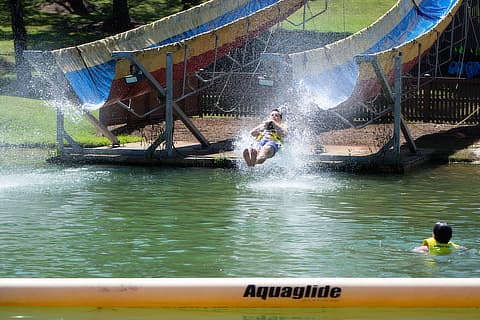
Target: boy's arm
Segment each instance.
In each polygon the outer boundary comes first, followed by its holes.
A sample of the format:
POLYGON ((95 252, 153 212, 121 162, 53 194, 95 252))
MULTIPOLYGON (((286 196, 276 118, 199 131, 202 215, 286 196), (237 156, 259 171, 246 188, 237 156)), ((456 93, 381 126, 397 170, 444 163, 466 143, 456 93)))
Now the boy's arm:
POLYGON ((275 129, 277 132, 281 137, 285 137, 288 133, 288 129, 287 125, 283 124, 278 124, 274 122, 273 121, 275 129))
POLYGON ((251 130, 250 133, 253 137, 257 137, 260 132, 265 128, 265 123, 261 123, 261 124, 251 130))
POLYGON ((428 253, 429 251, 428 246, 422 245, 422 246, 414 248, 413 251, 419 253, 428 253))

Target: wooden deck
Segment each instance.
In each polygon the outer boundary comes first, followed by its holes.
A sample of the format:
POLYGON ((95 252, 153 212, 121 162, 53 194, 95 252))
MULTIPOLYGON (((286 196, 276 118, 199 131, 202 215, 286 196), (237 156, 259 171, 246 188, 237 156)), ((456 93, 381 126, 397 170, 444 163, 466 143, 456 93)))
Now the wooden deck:
MULTIPOLYGON (((392 151, 385 148, 373 151, 371 146, 326 144, 321 146, 311 146, 302 156, 312 170, 327 170, 357 172, 378 172, 401 173, 413 170, 424 165, 453 162, 471 162, 480 163, 480 126, 465 126, 418 137, 415 141, 417 151, 413 154, 406 145, 402 145, 399 159, 394 157, 392 151)), ((109 164, 153 166, 229 168, 237 168, 244 165, 240 150, 234 150, 234 139, 227 139, 220 141, 212 142, 209 147, 204 147, 199 143, 195 144, 190 141, 175 141, 171 156, 167 156, 167 152, 160 147, 150 156, 147 151, 148 143, 133 143, 115 147, 84 148, 76 152, 71 148, 65 147, 63 155, 50 160, 65 163, 109 164)))
MULTIPOLYGON (((133 143, 118 147, 85 148, 80 152, 75 152, 69 148, 65 148, 65 153, 61 156, 57 157, 51 160, 66 163, 107 164, 153 166, 187 167, 224 168, 236 168, 243 165, 243 159, 239 150, 233 150, 231 141, 225 141, 212 144, 210 147, 204 148, 199 144, 190 144, 186 142, 175 142, 172 155, 168 158, 165 151, 157 149, 151 158, 146 152, 147 146, 137 143, 133 143)), ((387 154, 374 153, 366 146, 353 146, 325 145, 321 150, 313 151, 308 155, 307 160, 313 170, 355 171, 366 172, 374 171, 383 172, 404 172, 412 169, 429 161, 429 152, 425 150, 420 150, 415 154, 410 154, 407 150, 403 150, 400 164, 387 154)))

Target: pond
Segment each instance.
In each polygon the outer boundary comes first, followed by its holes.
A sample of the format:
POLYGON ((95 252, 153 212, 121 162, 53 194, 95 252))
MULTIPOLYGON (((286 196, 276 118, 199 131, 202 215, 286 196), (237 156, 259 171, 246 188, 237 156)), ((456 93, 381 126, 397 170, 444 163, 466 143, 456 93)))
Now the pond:
POLYGON ((0 154, 0 277, 332 277, 480 277, 478 226, 480 222, 480 200, 477 187, 480 183, 480 167, 471 165, 449 165, 425 168, 406 175, 366 175, 332 172, 313 172, 297 167, 273 166, 233 169, 169 168, 95 165, 60 166, 46 163, 50 150, 4 149, 0 154), (453 240, 469 249, 446 256, 432 256, 413 253, 412 249, 430 236, 433 223, 443 220, 451 224, 454 231, 453 240))

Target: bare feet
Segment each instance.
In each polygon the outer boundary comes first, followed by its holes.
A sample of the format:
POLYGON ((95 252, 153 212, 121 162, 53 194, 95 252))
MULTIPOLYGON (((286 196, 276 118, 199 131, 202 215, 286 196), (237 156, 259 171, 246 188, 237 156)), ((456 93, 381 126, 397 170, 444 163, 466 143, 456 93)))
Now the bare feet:
POLYGON ((252 167, 256 165, 257 161, 257 150, 255 149, 251 149, 250 152, 251 161, 251 165, 252 167))
POLYGON ((253 148, 249 149, 245 148, 243 152, 243 157, 246 163, 249 167, 252 167, 256 165, 257 159, 257 154, 258 154, 257 150, 253 148))
POLYGON ((243 153, 243 157, 247 165, 250 167, 252 166, 252 162, 249 149, 245 148, 247 149, 244 149, 243 153))

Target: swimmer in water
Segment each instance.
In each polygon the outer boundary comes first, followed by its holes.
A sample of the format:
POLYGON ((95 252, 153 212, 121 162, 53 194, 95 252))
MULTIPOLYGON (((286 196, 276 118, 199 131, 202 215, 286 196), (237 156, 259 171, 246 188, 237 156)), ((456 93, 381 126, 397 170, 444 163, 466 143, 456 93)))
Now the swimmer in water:
POLYGON ((450 240, 452 236, 452 228, 445 222, 437 222, 433 228, 432 237, 423 240, 422 246, 418 247, 413 250, 414 252, 435 254, 439 255, 443 254, 447 254, 457 250, 463 250, 467 248, 454 243, 450 240))

